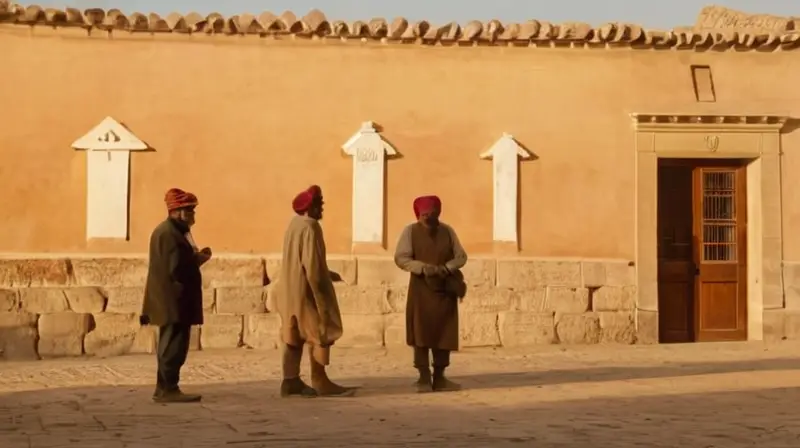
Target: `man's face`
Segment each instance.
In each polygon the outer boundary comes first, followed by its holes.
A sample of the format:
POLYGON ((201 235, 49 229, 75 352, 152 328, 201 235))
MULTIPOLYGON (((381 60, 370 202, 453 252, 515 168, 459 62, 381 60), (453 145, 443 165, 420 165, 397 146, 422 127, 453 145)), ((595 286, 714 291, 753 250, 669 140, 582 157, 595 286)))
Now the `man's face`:
POLYGON ((420 213, 419 220, 420 223, 427 227, 434 228, 439 225, 439 219, 440 211, 436 209, 423 213, 420 213))
POLYGON ((321 196, 320 198, 315 198, 310 208, 307 213, 308 216, 312 218, 317 220, 321 220, 323 216, 324 206, 324 201, 321 196))
POLYGON ((189 227, 193 226, 195 223, 195 208, 193 207, 182 208, 182 209, 178 210, 178 219, 184 223, 189 227))

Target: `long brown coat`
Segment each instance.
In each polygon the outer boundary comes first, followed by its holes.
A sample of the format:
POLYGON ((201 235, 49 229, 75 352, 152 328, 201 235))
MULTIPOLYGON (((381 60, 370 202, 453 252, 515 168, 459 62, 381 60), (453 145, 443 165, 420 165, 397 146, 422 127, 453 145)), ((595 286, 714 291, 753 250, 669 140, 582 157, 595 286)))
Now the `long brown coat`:
POLYGON ((406 227, 401 234, 395 251, 395 263, 402 269, 410 273, 406 312, 406 334, 407 344, 411 346, 447 350, 458 350, 459 344, 458 313, 458 299, 447 290, 445 278, 427 278, 423 276, 423 269, 426 265, 445 266, 451 271, 456 272, 467 263, 467 255, 460 243, 454 229, 443 223, 433 232, 418 223, 414 223, 406 227))
POLYGON ((277 287, 277 300, 278 310, 282 320, 282 339, 287 345, 300 346, 305 342, 324 347, 332 344, 342 337, 343 331, 342 319, 336 294, 326 260, 326 249, 322 229, 318 221, 306 216, 296 216, 291 221, 284 236, 282 263, 277 287))
POLYGON ((203 325, 202 279, 194 248, 185 236, 189 229, 177 221, 169 218, 156 227, 150 237, 149 262, 142 315, 147 317, 150 324, 161 326, 170 324, 203 325))

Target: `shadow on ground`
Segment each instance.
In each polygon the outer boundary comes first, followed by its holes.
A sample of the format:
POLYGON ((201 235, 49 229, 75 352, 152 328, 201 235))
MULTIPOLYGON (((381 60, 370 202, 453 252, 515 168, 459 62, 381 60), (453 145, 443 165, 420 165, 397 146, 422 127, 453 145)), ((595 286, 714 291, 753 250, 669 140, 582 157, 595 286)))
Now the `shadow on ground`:
POLYGON ((612 367, 521 373, 483 374, 457 377, 468 389, 458 393, 414 394, 408 378, 342 378, 343 383, 364 387, 355 398, 278 399, 276 381, 189 385, 185 389, 205 394, 202 404, 158 405, 150 402, 151 387, 142 385, 49 389, 0 395, 0 448, 100 447, 104 448, 217 447, 265 448, 284 447, 495 447, 518 446, 552 447, 687 447, 691 448, 800 447, 800 421, 796 413, 800 390, 778 384, 800 384, 791 370, 800 369, 800 359, 773 359, 756 361, 625 368, 612 367), (686 394, 674 386, 678 381, 685 386, 696 375, 718 375, 696 379, 719 389, 749 389, 745 390, 686 394), (657 384, 628 382, 641 379, 656 379, 657 384), (775 383, 776 375, 784 381, 775 383))
MULTIPOLYGON (((669 364, 662 366, 634 367, 598 367, 521 372, 485 373, 458 376, 455 372, 453 378, 472 390, 481 389, 498 389, 524 387, 539 387, 572 383, 624 381, 629 380, 666 378, 748 372, 771 371, 800 370, 800 358, 774 358, 776 359, 739 361, 716 363, 697 363, 669 364)), ((416 378, 414 369, 409 368, 408 377, 379 377, 348 379, 346 385, 362 386, 361 395, 381 395, 404 394, 410 391, 410 386, 416 378)))

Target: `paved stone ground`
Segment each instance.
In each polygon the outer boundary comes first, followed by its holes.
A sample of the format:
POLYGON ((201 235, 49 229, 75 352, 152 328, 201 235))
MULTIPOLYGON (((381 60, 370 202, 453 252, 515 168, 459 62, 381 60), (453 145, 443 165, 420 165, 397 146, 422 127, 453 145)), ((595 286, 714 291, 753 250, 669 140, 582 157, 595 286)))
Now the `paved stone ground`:
POLYGON ((192 353, 184 375, 184 390, 204 393, 202 404, 160 405, 151 402, 154 361, 150 355, 104 359, 51 360, 32 363, 0 363, 0 447, 7 448, 141 448, 216 447, 247 448, 270 447, 481 447, 531 446, 542 447, 686 447, 691 448, 800 447, 800 344, 786 342, 772 345, 758 343, 700 344, 677 346, 640 346, 544 347, 522 351, 498 350, 471 350, 454 355, 452 376, 468 388, 459 393, 415 394, 411 385, 410 352, 338 350, 330 374, 345 384, 364 386, 355 398, 299 399, 283 400, 277 397, 278 353, 241 350, 192 353))

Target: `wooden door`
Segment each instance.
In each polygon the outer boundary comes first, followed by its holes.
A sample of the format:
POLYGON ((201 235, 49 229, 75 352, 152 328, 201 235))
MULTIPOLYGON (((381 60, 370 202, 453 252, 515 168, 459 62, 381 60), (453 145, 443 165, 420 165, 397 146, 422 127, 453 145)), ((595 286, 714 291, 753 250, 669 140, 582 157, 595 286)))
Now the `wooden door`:
POLYGON ((709 164, 694 167, 693 185, 694 195, 694 259, 698 269, 695 281, 694 330, 696 341, 720 341, 747 340, 747 238, 746 213, 746 174, 744 165, 709 164))
POLYGON ((657 231, 658 243, 658 298, 659 320, 659 342, 666 343, 690 342, 694 340, 694 330, 693 317, 694 313, 695 269, 693 246, 693 165, 675 160, 661 160, 658 166, 658 201, 657 205, 658 227, 657 231))

